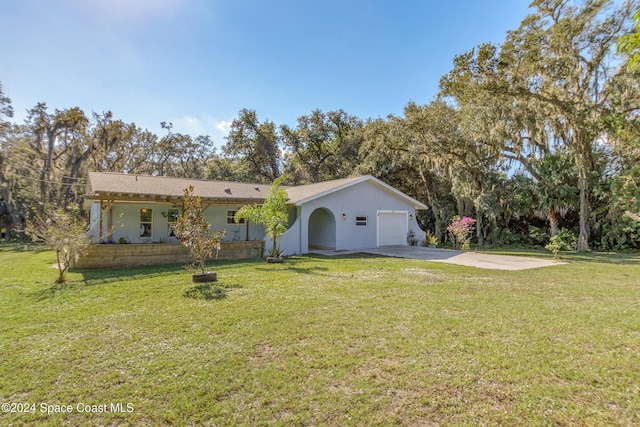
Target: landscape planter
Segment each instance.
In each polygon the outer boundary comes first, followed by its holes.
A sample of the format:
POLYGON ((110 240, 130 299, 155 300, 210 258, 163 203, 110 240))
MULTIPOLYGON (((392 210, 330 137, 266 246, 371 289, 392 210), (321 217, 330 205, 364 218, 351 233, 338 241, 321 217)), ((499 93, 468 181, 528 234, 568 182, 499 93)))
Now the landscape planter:
POLYGON ((192 276, 192 282, 195 283, 204 283, 213 282, 217 281, 217 273, 215 272, 208 272, 204 273, 194 273, 192 276))
POLYGON ((285 260, 284 259, 283 257, 267 257, 267 263, 281 263, 285 260))

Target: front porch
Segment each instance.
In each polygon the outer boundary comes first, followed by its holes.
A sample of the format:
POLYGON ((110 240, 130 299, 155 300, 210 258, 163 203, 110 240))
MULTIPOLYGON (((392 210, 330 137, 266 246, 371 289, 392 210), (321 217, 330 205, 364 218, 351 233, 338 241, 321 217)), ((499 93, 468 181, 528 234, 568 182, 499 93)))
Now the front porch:
MULTIPOLYGON (((193 262, 188 249, 179 244, 173 243, 147 243, 143 244, 99 244, 90 246, 79 258, 73 268, 82 269, 117 268, 159 264, 182 263, 187 264, 193 262)), ((259 258, 263 256, 264 249, 264 241, 240 241, 222 242, 222 247, 218 255, 219 260, 259 258)))

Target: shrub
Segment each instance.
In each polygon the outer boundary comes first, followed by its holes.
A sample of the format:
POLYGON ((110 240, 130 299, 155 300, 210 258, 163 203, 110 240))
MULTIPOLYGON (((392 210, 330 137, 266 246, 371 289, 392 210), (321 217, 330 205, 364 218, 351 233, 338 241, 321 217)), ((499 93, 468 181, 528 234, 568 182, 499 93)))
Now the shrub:
POLYGON ((451 234, 457 246, 459 246, 464 250, 470 250, 470 245, 471 234, 475 229, 474 224, 477 223, 475 219, 465 216, 461 219, 459 216, 455 216, 451 224, 446 228, 451 234))
POLYGON ((565 229, 561 229, 557 234, 551 237, 549 243, 544 247, 551 251, 556 259, 559 255, 559 252, 563 251, 574 250, 576 249, 577 241, 577 237, 571 232, 565 229))
POLYGON ((429 246, 438 244, 438 239, 436 236, 432 235, 430 230, 427 230, 425 240, 425 245, 429 246))
POLYGON ((550 239, 549 234, 545 231, 539 228, 534 226, 530 226, 529 231, 529 238, 533 244, 541 246, 548 244, 550 239))

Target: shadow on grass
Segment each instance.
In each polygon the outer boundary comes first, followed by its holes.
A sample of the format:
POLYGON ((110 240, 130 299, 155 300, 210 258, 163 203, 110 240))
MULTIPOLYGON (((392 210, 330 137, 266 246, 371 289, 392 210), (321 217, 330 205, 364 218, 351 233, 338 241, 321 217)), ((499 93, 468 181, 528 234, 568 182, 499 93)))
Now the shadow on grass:
POLYGON ((493 248, 479 248, 478 252, 502 255, 530 256, 534 257, 552 259, 565 262, 594 262, 621 265, 640 265, 640 252, 603 252, 591 251, 582 253, 575 251, 561 251, 558 258, 554 258, 548 250, 537 248, 509 247, 497 247, 493 248))
MULTIPOLYGON (((159 264, 157 265, 103 269, 79 270, 73 269, 70 271, 82 274, 84 283, 89 286, 109 283, 121 281, 133 281, 131 280, 159 277, 167 277, 185 274, 185 271, 190 270, 183 264, 159 264)), ((260 261, 250 260, 220 260, 216 261, 207 262, 207 269, 212 271, 243 267, 248 265, 255 264, 260 261)))
POLYGON ((32 293, 33 296, 38 302, 53 298, 65 292, 75 290, 81 283, 79 282, 68 282, 64 283, 58 283, 54 284, 49 287, 36 291, 32 293))
POLYGON ((335 269, 335 263, 346 260, 381 258, 389 258, 383 255, 364 253, 355 253, 332 255, 314 254, 313 253, 296 256, 285 257, 284 263, 264 264, 254 267, 254 270, 269 272, 276 271, 283 271, 306 275, 325 276, 329 276, 329 272, 335 269), (308 265, 309 261, 313 261, 315 265, 308 265), (326 263, 326 265, 318 265, 318 263, 326 263))
POLYGON ((286 257, 282 263, 276 263, 268 264, 263 261, 261 265, 254 267, 254 270, 267 272, 278 271, 283 271, 292 272, 300 274, 313 275, 323 275, 319 272, 329 270, 329 268, 325 266, 320 266, 316 265, 310 266, 304 265, 311 257, 307 255, 303 256, 296 256, 286 257))
POLYGON ((122 281, 126 281, 154 277, 165 277, 183 274, 185 270, 183 265, 179 264, 168 264, 164 265, 159 265, 135 267, 129 267, 114 269, 71 270, 71 271, 82 273, 84 284, 90 286, 122 281))
POLYGON ((315 266, 311 267, 299 267, 292 265, 293 266, 288 266, 284 268, 284 270, 291 271, 298 274, 313 275, 327 275, 319 272, 326 271, 330 270, 326 267, 315 266))
POLYGON ((338 253, 334 255, 314 254, 316 253, 304 254, 303 258, 319 260, 349 259, 378 258, 389 258, 384 255, 370 253, 360 252, 354 252, 352 253, 348 253, 342 254, 338 253))
POLYGON ((561 252, 559 258, 561 261, 580 262, 594 262, 621 265, 640 265, 640 253, 623 253, 601 252, 587 252, 583 253, 573 252, 561 252))
POLYGON ((47 246, 41 243, 36 243, 29 241, 14 241, 10 242, 0 242, 0 252, 34 252, 38 253, 50 250, 47 246))
POLYGON ((189 298, 195 299, 212 300, 218 300, 225 299, 227 296, 226 290, 223 288, 209 283, 205 283, 194 286, 188 289, 184 293, 184 297, 189 298))
POLYGON ((183 295, 187 298, 207 300, 221 300, 227 298, 227 290, 241 287, 240 285, 224 284, 217 282, 211 283, 204 283, 193 286, 185 291, 183 295))

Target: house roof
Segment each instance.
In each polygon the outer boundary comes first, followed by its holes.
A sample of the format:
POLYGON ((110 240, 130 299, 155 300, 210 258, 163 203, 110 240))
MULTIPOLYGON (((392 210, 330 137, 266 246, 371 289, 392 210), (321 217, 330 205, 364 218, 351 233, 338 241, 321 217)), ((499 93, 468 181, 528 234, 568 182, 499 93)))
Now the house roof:
POLYGON ((326 181, 298 186, 292 186, 286 187, 290 202, 298 206, 310 199, 331 193, 339 189, 347 187, 351 185, 355 182, 361 180, 363 176, 353 177, 326 181))
MULTIPOLYGON (((264 184, 258 184, 165 177, 132 174, 89 172, 90 192, 83 197, 89 200, 108 200, 153 201, 170 202, 179 200, 183 197, 185 188, 193 185, 195 194, 199 195, 204 202, 237 204, 262 202, 271 186, 264 184)), ((299 206, 310 201, 362 182, 369 181, 414 205, 418 209, 427 209, 427 206, 372 176, 367 175, 296 186, 287 186, 283 187, 287 191, 290 203, 299 206)))
POLYGON ((163 201, 174 201, 182 198, 184 194, 184 189, 193 184, 195 194, 199 195, 205 202, 223 202, 258 203, 263 201, 270 186, 263 184, 255 184, 166 177, 131 174, 90 172, 89 175, 90 193, 84 196, 87 199, 98 200, 163 201))
POLYGON ((399 197, 414 205, 415 209, 429 209, 426 205, 400 191, 378 179, 369 175, 355 177, 333 180, 317 183, 287 188, 290 202, 298 206, 308 202, 362 182, 370 182, 383 189, 394 194, 399 197))

